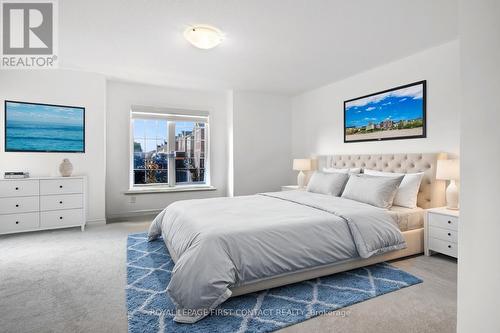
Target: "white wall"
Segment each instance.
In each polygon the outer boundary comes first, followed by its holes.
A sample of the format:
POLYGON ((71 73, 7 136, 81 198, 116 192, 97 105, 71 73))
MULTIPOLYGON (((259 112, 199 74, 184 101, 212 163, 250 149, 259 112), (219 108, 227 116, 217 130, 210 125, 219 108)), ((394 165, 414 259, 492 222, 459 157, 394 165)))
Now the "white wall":
POLYGON ((461 111, 462 115, 461 168, 461 206, 459 230, 458 273, 458 320, 457 331, 461 333, 476 332, 500 332, 500 317, 498 312, 500 307, 500 220, 498 206, 500 198, 500 174, 497 169, 500 164, 500 94, 500 2, 496 0, 481 0, 479 1, 460 1, 459 29, 461 44, 461 66, 463 102, 461 111))
POLYGON ((421 152, 443 151, 458 154, 459 150, 459 53, 459 43, 454 41, 422 52, 314 90, 304 93, 293 98, 292 103, 292 151, 293 157, 305 157, 314 154, 421 152), (343 101, 423 79, 427 80, 427 139, 398 140, 378 142, 350 143, 343 143, 343 101))
POLYGON ((106 212, 108 217, 114 218, 161 210, 170 203, 179 200, 223 196, 227 195, 227 93, 179 89, 115 81, 108 81, 107 88, 107 129, 108 133, 107 148, 106 212), (217 191, 198 191, 135 195, 136 203, 131 203, 132 196, 123 194, 129 187, 129 135, 130 109, 131 105, 139 105, 161 107, 171 107, 210 111, 210 141, 211 163, 211 185, 216 187, 217 191))
MULTIPOLYGON (((0 95, 2 115, 5 113, 3 99, 77 106, 82 106, 86 108, 86 150, 85 154, 65 153, 18 153, 4 152, 4 136, 0 135, 0 173, 11 170, 29 171, 32 176, 59 176, 58 167, 63 158, 69 158, 74 166, 74 175, 88 175, 88 222, 104 222, 105 216, 105 143, 105 121, 106 91, 105 78, 100 75, 81 72, 58 70, 9 70, 0 72, 0 95)), ((0 129, 4 129, 4 118, 3 115, 0 119, 0 129)))
MULTIPOLYGON (((58 175, 58 167, 62 158, 68 157, 73 162, 76 174, 87 174, 89 181, 89 203, 88 220, 103 222, 106 217, 116 218, 157 211, 174 201, 185 199, 224 196, 234 193, 238 195, 278 190, 280 185, 287 184, 291 174, 290 147, 290 129, 291 125, 290 102, 289 97, 255 93, 212 91, 201 91, 170 88, 117 81, 108 81, 101 75, 75 71, 53 70, 49 71, 3 71, 0 80, 0 98, 5 99, 82 106, 86 106, 86 154, 8 153, 0 151, 0 171, 24 169, 35 176, 58 175), (210 112, 211 184, 216 187, 216 191, 185 192, 135 195, 135 203, 131 202, 132 196, 123 194, 129 188, 129 119, 130 105, 139 105, 206 110, 210 112), (234 180, 234 192, 232 186, 234 180)), ((0 136, 0 145, 3 151, 3 136, 0 136)), ((0 117, 0 126, 3 127, 3 117, 0 117)))
POLYGON ((243 195, 269 191, 278 191, 281 185, 288 185, 292 174, 291 149, 290 139, 291 133, 291 102, 289 97, 262 93, 234 91, 233 96, 232 134, 233 138, 234 173, 233 177, 234 187, 234 195, 243 195))
POLYGON ((234 91, 230 90, 227 94, 227 99, 226 103, 227 111, 227 164, 227 195, 231 197, 234 196, 234 154, 233 139, 234 135, 233 130, 233 105, 234 91))

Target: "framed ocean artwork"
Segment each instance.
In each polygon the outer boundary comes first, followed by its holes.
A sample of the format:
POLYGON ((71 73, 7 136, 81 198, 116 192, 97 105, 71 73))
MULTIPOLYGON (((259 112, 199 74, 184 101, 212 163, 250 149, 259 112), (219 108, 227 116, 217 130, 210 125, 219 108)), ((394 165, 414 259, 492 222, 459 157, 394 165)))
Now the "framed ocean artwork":
POLYGON ((85 153, 85 107, 80 107, 35 103, 12 101, 6 100, 4 105, 5 119, 5 152, 44 152, 85 153))
POLYGON ((422 138, 426 138, 426 81, 424 80, 349 100, 344 102, 344 143, 354 142, 422 138))

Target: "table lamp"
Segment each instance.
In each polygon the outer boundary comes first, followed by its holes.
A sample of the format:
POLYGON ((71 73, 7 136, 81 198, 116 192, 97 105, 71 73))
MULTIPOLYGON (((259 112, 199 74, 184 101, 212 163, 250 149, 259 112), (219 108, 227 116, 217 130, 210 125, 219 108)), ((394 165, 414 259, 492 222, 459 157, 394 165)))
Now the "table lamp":
POLYGON ((293 162, 293 170, 298 171, 299 171, 299 173, 297 179, 297 184, 299 188, 304 188, 306 184, 306 177, 303 171, 307 171, 311 170, 311 160, 309 159, 294 159, 293 162))
POLYGON ((448 209, 459 210, 459 193, 458 188, 456 184, 456 180, 460 179, 459 163, 459 159, 454 160, 438 160, 437 163, 436 179, 441 180, 449 180, 450 182, 446 190, 446 204, 448 209))

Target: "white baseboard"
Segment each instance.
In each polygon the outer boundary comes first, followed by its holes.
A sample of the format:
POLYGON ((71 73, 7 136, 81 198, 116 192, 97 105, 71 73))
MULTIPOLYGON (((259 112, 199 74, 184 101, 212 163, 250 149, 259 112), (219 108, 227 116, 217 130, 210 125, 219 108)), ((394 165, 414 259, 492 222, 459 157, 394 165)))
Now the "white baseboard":
POLYGON ((105 225, 107 221, 105 220, 107 219, 96 219, 92 220, 87 220, 86 223, 88 225, 105 225))

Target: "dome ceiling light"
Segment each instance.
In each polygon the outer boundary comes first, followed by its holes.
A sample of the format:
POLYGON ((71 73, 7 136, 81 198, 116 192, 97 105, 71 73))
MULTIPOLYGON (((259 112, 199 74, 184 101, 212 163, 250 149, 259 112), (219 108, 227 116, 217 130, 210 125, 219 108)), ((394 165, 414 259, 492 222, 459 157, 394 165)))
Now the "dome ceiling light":
POLYGON ((221 43, 224 37, 223 33, 218 29, 214 27, 206 25, 196 25, 190 27, 184 31, 184 38, 188 41, 194 46, 201 49, 211 49, 215 47, 221 43))

